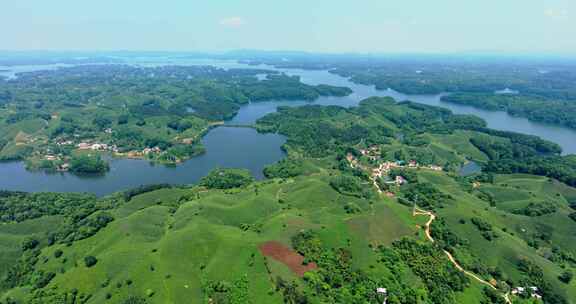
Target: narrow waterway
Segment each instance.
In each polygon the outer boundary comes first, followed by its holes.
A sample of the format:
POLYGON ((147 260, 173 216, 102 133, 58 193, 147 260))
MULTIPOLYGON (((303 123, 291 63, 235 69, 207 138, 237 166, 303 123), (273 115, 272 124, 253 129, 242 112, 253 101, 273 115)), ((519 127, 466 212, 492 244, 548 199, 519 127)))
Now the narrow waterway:
MULTIPOLYGON (((535 122, 521 117, 514 117, 503 111, 492 111, 480 109, 470 106, 449 103, 441 100, 442 95, 409 95, 391 90, 376 90, 374 86, 356 84, 341 76, 325 71, 312 71, 297 69, 275 69, 291 75, 297 75, 301 77, 302 82, 315 85, 320 84, 325 84, 350 87, 354 93, 350 96, 338 98, 321 98, 314 104, 350 106, 356 106, 361 99, 373 96, 389 96, 398 101, 408 100, 419 103, 447 108, 457 114, 468 114, 477 116, 485 120, 490 128, 539 136, 544 139, 557 143, 562 147, 564 154, 576 154, 576 130, 564 127, 535 122)), ((252 119, 261 113, 273 111, 273 105, 252 104, 242 108, 236 119, 242 119, 244 124, 250 121, 246 118, 252 119)), ((269 69, 274 67, 262 66, 269 69)), ((283 101, 282 105, 287 104, 283 101)))

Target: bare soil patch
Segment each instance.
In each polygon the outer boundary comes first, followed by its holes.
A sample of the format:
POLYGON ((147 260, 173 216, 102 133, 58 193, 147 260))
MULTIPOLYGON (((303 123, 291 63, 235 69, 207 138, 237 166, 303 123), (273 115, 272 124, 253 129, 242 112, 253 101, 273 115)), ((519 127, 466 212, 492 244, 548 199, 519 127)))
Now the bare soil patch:
POLYGON ((260 245, 259 248, 261 252, 264 256, 273 258, 273 259, 282 263, 287 266, 290 270, 302 278, 305 272, 316 269, 317 265, 314 263, 310 263, 306 265, 303 265, 304 257, 297 252, 291 249, 279 242, 275 241, 269 241, 260 245))

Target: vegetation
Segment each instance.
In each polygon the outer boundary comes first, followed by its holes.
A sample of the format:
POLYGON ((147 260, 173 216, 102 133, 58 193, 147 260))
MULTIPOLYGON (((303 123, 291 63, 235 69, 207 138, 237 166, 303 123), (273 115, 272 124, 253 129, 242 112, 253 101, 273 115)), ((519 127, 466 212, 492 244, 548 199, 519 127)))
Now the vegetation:
POLYGON ((93 267, 99 261, 93 256, 86 256, 84 259, 84 263, 86 267, 93 267))
POLYGON ((427 288, 429 293, 429 300, 433 303, 454 303, 454 293, 463 291, 469 283, 468 278, 447 261, 443 253, 433 246, 428 244, 423 244, 410 240, 404 239, 394 243, 393 247, 399 259, 404 261, 410 268, 423 282, 427 288))
POLYGON ((177 163, 204 152, 200 142, 200 137, 212 127, 235 115, 242 104, 270 100, 314 100, 321 96, 344 96, 352 93, 349 88, 322 85, 314 86, 303 84, 299 78, 276 73, 272 71, 253 69, 236 69, 226 70, 210 67, 178 66, 146 68, 123 65, 84 65, 59 70, 25 73, 10 81, 0 81, 0 160, 27 160, 28 168, 52 171, 69 169, 75 173, 105 173, 108 167, 97 158, 89 158, 85 155, 77 155, 76 150, 91 150, 113 154, 118 157, 138 157, 161 163, 177 163), (267 78, 259 80, 257 74, 268 74, 267 78), (114 75, 114 82, 109 82, 110 75, 114 75))
POLYGON ((362 183, 360 179, 353 176, 343 175, 341 176, 333 177, 330 181, 330 185, 337 191, 342 194, 349 195, 357 196, 365 198, 369 198, 373 195, 370 188, 363 187, 362 183))
POLYGON ((541 175, 557 179, 571 186, 576 186, 576 157, 572 156, 558 157, 535 157, 520 159, 509 159, 489 162, 485 168, 486 171, 500 173, 523 173, 541 175))
POLYGON ((245 170, 237 169, 216 169, 211 172, 205 177, 201 180, 200 184, 210 189, 230 189, 234 188, 243 187, 252 183, 254 179, 251 175, 249 171, 245 170))
POLYGON ((430 183, 418 183, 409 186, 403 193, 404 198, 417 205, 421 207, 428 208, 432 208, 441 206, 445 204, 451 197, 439 191, 437 187, 430 183))
POLYGON ((515 95, 476 93, 457 93, 442 97, 442 100, 454 103, 468 105, 490 110, 500 110, 505 111, 514 116, 525 117, 533 121, 564 126, 571 128, 576 129, 576 102, 559 99, 552 99, 522 95, 515 95))
POLYGON ((77 156, 72 156, 70 160, 70 170, 75 173, 84 174, 100 174, 104 173, 109 170, 109 165, 98 155, 81 154, 77 156))
POLYGON ((536 203, 533 202, 520 209, 515 210, 514 213, 533 217, 536 216, 540 216, 548 214, 551 214, 557 211, 557 207, 554 204, 546 202, 542 202, 536 203))
POLYGON ((432 94, 451 93, 441 97, 443 101, 473 106, 485 109, 506 111, 512 115, 523 117, 535 121, 576 128, 576 91, 574 87, 576 76, 572 64, 568 62, 534 62, 522 61, 514 62, 483 58, 471 61, 460 58, 444 58, 421 60, 414 58, 388 58, 379 60, 375 58, 330 58, 323 61, 319 57, 312 61, 294 57, 288 63, 274 58, 262 58, 261 61, 278 67, 312 69, 328 69, 341 76, 346 77, 359 84, 374 85, 381 90, 391 89, 407 94, 432 94))
POLYGON ((304 174, 305 170, 301 161, 297 159, 284 159, 280 161, 265 168, 264 173, 266 177, 271 178, 286 178, 295 177, 304 174))
MULTIPOLYGON (((266 180, 256 181, 246 170, 221 168, 211 172, 195 186, 149 185, 99 198, 86 194, 0 192, 0 303, 381 303, 384 299, 376 288, 386 288, 387 303, 506 303, 505 293, 516 303, 573 303, 576 298, 573 277, 576 266, 575 215, 576 189, 571 178, 576 167, 571 156, 561 157, 558 146, 536 137, 487 129, 485 122, 473 117, 453 114, 443 109, 384 98, 369 98, 355 108, 310 105, 296 108, 283 107, 259 120, 256 127, 263 132, 278 132, 287 136, 287 159, 266 168, 266 180), (473 160, 483 165, 484 172, 463 177, 456 173, 463 163, 473 160), (530 293, 510 294, 511 289, 536 287, 543 300, 532 300, 530 293), (414 211, 413 204, 434 214, 414 211)), ((79 87, 74 99, 60 99, 56 87, 63 84, 42 73, 28 75, 16 82, 2 85, 31 95, 3 94, 4 98, 36 99, 36 106, 13 112, 25 114, 4 116, 3 124, 32 124, 40 108, 59 115, 47 123, 61 141, 75 134, 135 147, 161 147, 162 152, 186 155, 190 145, 182 142, 244 102, 280 96, 288 98, 313 98, 322 94, 347 94, 347 89, 302 85, 297 78, 272 74, 260 82, 252 71, 170 67, 150 69, 119 67, 85 67, 54 72, 54 76, 68 79, 62 90, 72 94, 71 86, 79 87), (29 83, 35 81, 47 89, 46 99, 35 98, 29 83), (120 115, 116 110, 90 112, 121 101, 126 105, 120 115), (117 73, 118 84, 105 84, 109 72, 117 73), (191 107, 195 112, 182 111, 181 106, 191 107), (129 87, 131 93, 117 99, 129 87)), ((49 144, 32 144, 31 158, 47 146, 76 168, 103 167, 99 153, 85 153, 49 144)), ((10 135, 1 150, 17 156, 10 135)), ((350 72, 359 82, 361 75, 341 67, 338 73, 350 72)), ((478 79, 477 86, 489 87, 484 79, 478 79)))

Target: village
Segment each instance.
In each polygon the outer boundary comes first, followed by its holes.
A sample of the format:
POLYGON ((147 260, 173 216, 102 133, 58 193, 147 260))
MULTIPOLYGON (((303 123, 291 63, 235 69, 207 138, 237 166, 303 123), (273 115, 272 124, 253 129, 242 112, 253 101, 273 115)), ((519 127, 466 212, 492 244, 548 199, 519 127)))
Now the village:
MULTIPOLYGON (((401 160, 391 161, 386 161, 378 164, 376 167, 372 168, 362 165, 358 159, 351 153, 348 153, 346 158, 352 168, 357 168, 369 173, 370 178, 379 193, 384 193, 390 197, 394 197, 395 193, 388 191, 383 191, 378 183, 379 179, 386 179, 385 183, 389 185, 401 186, 409 182, 407 180, 403 175, 398 175, 392 180, 388 180, 388 176, 391 170, 396 169, 423 169, 435 171, 442 171, 443 167, 436 165, 422 165, 413 159, 407 162, 401 160)), ((369 148, 359 150, 360 154, 365 157, 374 162, 378 162, 380 159, 381 152, 379 147, 374 146, 369 148)))
MULTIPOLYGON (((158 147, 147 147, 141 150, 134 150, 126 152, 121 152, 117 146, 104 143, 85 141, 75 144, 73 140, 61 140, 56 142, 56 146, 61 147, 74 147, 78 151, 90 151, 95 152, 110 153, 114 156, 137 159, 141 158, 145 158, 153 154, 161 154, 163 150, 158 147)), ((68 158, 61 154, 55 154, 51 149, 47 149, 46 154, 40 156, 41 159, 47 161, 56 163, 56 171, 64 172, 69 171, 70 167, 68 162, 68 158)))
POLYGON ((531 287, 516 287, 512 289, 511 294, 515 296, 520 296, 527 297, 540 300, 542 299, 542 295, 539 292, 539 291, 538 287, 534 286, 529 286, 531 287))
MULTIPOLYGON (((358 149, 360 155, 377 164, 374 168, 361 164, 361 161, 351 153, 346 154, 346 158, 351 168, 360 169, 368 173, 373 184, 379 193, 383 193, 389 197, 395 197, 395 193, 387 190, 383 190, 378 181, 384 179, 385 184, 398 187, 408 183, 407 179, 401 175, 396 175, 394 179, 390 179, 389 173, 394 169, 413 170, 417 170, 421 169, 435 171, 443 171, 443 167, 436 165, 421 165, 415 160, 411 160, 407 162, 400 160, 379 162, 381 159, 381 151, 379 147, 375 146, 365 149, 358 149)), ((537 300, 543 299, 538 287, 534 286, 529 287, 518 287, 512 288, 509 293, 504 294, 505 303, 512 303, 509 297, 510 295, 518 297, 529 298, 537 300)), ((444 251, 450 260, 455 266, 458 269, 474 279, 495 289, 495 283, 485 281, 474 274, 465 270, 460 265, 449 252, 444 251)), ((428 239, 434 243, 430 230, 430 226, 436 217, 432 212, 417 209, 416 205, 412 215, 425 215, 430 216, 430 220, 426 223, 426 234, 428 239)), ((386 303, 386 298, 387 292, 386 288, 378 288, 377 291, 385 296, 383 303, 386 303)), ((475 182, 472 187, 476 188, 479 187, 480 183, 475 182)))

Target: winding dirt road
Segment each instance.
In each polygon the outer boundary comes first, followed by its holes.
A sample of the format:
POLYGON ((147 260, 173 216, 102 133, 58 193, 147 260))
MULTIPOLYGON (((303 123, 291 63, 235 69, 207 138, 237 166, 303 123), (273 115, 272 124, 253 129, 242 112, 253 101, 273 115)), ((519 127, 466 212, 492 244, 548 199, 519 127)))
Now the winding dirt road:
MULTIPOLYGON (((425 233, 427 238, 431 243, 436 243, 431 234, 431 225, 436 218, 436 215, 429 211, 426 211, 414 206, 413 212, 413 216, 428 216, 429 218, 425 225, 425 233)), ((494 290, 498 289, 490 283, 484 280, 478 276, 471 272, 467 271, 458 263, 450 252, 443 250, 446 255, 450 261, 457 269, 480 283, 489 287, 494 290)), ((509 294, 504 294, 503 296, 508 304, 512 304, 512 302, 509 298, 509 294)))
MULTIPOLYGON (((485 285, 494 290, 498 290, 495 286, 488 282, 484 280, 475 274, 464 269, 456 260, 450 252, 443 250, 443 251, 450 261, 458 270, 482 284, 485 285)), ((414 206, 413 212, 413 216, 428 216, 429 219, 425 225, 425 233, 427 238, 430 242, 435 243, 435 241, 431 234, 431 225, 436 218, 436 215, 429 211, 426 211, 414 206)), ((370 179, 380 195, 381 194, 384 193, 378 184, 376 176, 370 175, 370 179)), ((502 295, 508 304, 512 304, 512 303, 507 292, 506 294, 502 295)), ((349 157, 350 167, 355 168, 356 167, 349 157)), ((361 168, 365 170, 367 169, 361 168)))

